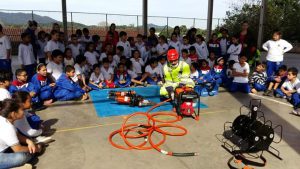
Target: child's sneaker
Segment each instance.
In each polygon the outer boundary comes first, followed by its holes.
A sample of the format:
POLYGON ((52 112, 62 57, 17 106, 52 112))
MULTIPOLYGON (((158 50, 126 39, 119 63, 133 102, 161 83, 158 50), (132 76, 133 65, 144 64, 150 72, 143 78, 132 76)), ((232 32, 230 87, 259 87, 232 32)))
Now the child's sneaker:
POLYGON ((11 168, 12 169, 32 169, 32 165, 27 163, 22 166, 11 168))
POLYGON ((279 94, 276 94, 275 97, 277 98, 281 98, 283 97, 279 94))
POLYGON ((54 140, 50 137, 43 136, 39 136, 35 138, 34 142, 37 144, 42 143, 46 144, 51 142, 52 141, 54 140))
POLYGON ((295 109, 291 112, 294 114, 298 116, 300 116, 300 108, 296 108, 298 109, 295 109))

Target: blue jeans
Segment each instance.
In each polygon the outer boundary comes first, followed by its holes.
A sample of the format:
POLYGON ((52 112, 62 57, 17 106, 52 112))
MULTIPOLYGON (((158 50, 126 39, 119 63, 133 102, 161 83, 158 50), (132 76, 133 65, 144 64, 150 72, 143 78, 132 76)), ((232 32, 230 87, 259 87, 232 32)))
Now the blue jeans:
POLYGON ((291 100, 294 107, 295 108, 300 108, 300 94, 298 93, 294 93, 292 96, 292 100, 291 100))
POLYGON ((253 86, 257 91, 265 91, 267 89, 265 85, 257 84, 259 83, 254 83, 253 86))
POLYGON ((229 91, 231 92, 235 92, 239 91, 245 93, 250 93, 250 85, 247 83, 239 83, 233 82, 230 87, 229 91))
POLYGON ((284 62, 275 62, 267 61, 267 76, 270 77, 276 72, 277 72, 279 68, 282 64, 284 62))
POLYGON ((24 165, 26 163, 31 160, 32 156, 31 154, 22 152, 14 153, 7 153, 1 152, 0 155, 0 169, 4 169, 16 167, 24 165))

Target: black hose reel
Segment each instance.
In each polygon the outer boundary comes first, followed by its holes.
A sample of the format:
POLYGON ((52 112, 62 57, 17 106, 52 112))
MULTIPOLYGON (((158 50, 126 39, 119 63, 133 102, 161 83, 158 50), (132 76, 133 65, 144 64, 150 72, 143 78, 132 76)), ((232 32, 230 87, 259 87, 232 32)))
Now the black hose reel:
MULTIPOLYGON (((240 115, 232 122, 226 122, 224 125, 224 134, 223 147, 236 157, 235 159, 241 160, 245 165, 249 164, 259 166, 264 166, 266 162, 265 158, 262 155, 264 151, 268 151, 273 155, 280 159, 280 152, 270 145, 273 143, 279 143, 282 139, 282 126, 278 125, 274 127, 271 121, 269 120, 266 121, 264 113, 260 110, 261 104, 261 100, 254 99, 250 101, 249 106, 242 106, 240 109, 240 115), (259 153, 261 154, 257 157, 261 159, 262 163, 252 163, 242 155, 249 153, 259 153), (280 138, 276 141, 274 141, 275 135, 275 129, 280 138), (248 112, 244 113, 242 112, 246 109, 248 112), (273 149, 276 153, 272 152, 273 149), (230 141, 233 145, 228 142, 230 141)), ((231 166, 229 162, 228 164, 230 168, 237 168, 231 166)))

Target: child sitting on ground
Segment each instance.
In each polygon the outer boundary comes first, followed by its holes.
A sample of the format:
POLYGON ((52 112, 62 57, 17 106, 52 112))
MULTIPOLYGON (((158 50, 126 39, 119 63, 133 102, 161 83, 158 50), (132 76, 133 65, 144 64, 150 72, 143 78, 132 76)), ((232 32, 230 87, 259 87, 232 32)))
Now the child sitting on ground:
POLYGON ((139 81, 144 82, 142 81, 146 80, 148 84, 155 85, 162 84, 162 73, 158 66, 158 64, 157 59, 153 58, 151 60, 150 58, 149 65, 147 65, 145 69, 145 73, 143 75, 141 80, 139 81))
POLYGON ((197 62, 193 62, 193 64, 192 62, 190 67, 191 73, 190 78, 196 83, 194 84, 198 84, 198 81, 197 81, 200 77, 201 76, 201 72, 198 71, 198 68, 199 66, 197 62))
POLYGON ((296 92, 292 94, 291 101, 292 105, 293 103, 294 109, 292 112, 297 115, 300 116, 300 82, 295 88, 296 92))
POLYGON ((12 94, 18 91, 25 91, 29 93, 32 98, 32 101, 36 107, 40 101, 37 95, 37 92, 32 83, 27 81, 27 71, 26 73, 25 69, 17 69, 15 73, 16 77, 16 80, 14 80, 9 88, 10 93, 12 94))
POLYGON ((140 52, 138 50, 134 50, 136 51, 133 51, 133 58, 130 59, 131 63, 132 61, 134 71, 139 75, 137 76, 142 76, 142 67, 144 66, 144 62, 142 58, 140 56, 140 52))
POLYGON ((257 63, 256 69, 253 73, 250 80, 251 90, 252 93, 257 93, 259 91, 265 91, 266 89, 267 75, 265 71, 266 69, 266 65, 262 63, 257 63))
POLYGON ((10 99, 11 97, 11 96, 8 90, 7 89, 9 88, 11 79, 12 79, 12 75, 8 71, 0 70, 0 101, 2 101, 6 99, 10 99))
POLYGON ((225 82, 223 82, 226 88, 230 88, 231 85, 233 80, 233 76, 232 74, 233 70, 233 66, 236 62, 233 60, 232 60, 228 62, 228 67, 226 71, 226 75, 224 81, 225 82))
POLYGON ((193 46, 192 45, 189 49, 189 54, 190 52, 189 57, 191 60, 191 62, 197 62, 199 58, 198 54, 197 56, 196 48, 193 46))
POLYGON ((140 79, 143 77, 136 75, 138 74, 134 71, 133 70, 133 66, 131 61, 129 59, 126 64, 127 69, 127 73, 130 75, 131 79, 131 84, 133 83, 134 86, 137 85, 137 84, 146 86, 147 84, 147 82, 140 82, 140 79))
POLYGON ((34 114, 29 113, 28 110, 29 109, 31 108, 31 97, 29 93, 27 92, 21 91, 17 91, 19 92, 14 93, 12 97, 12 98, 17 100, 18 101, 23 105, 24 115, 22 119, 17 120, 14 122, 14 126, 18 129, 18 131, 27 137, 34 138, 35 142, 38 143, 47 143, 53 140, 49 137, 41 136, 43 132, 41 123, 40 117, 34 114))
POLYGON ((115 88, 115 85, 113 80, 114 76, 114 70, 110 67, 108 58, 104 58, 103 61, 102 67, 101 68, 101 72, 103 75, 105 84, 107 88, 115 88))
POLYGON ((127 71, 126 72, 125 65, 121 63, 119 63, 118 68, 114 76, 114 82, 115 86, 121 88, 130 87, 131 82, 131 78, 127 71))
POLYGON ((225 72, 224 64, 225 62, 223 57, 219 57, 216 61, 217 64, 213 66, 213 69, 211 71, 211 75, 214 80, 215 81, 217 86, 220 86, 225 80, 226 73, 225 72))
POLYGON ((86 85, 86 77, 89 71, 87 66, 86 57, 85 57, 82 55, 78 55, 76 59, 76 63, 74 67, 75 69, 75 76, 73 77, 72 78, 73 81, 78 84, 85 90, 87 91, 90 90, 90 87, 86 85))
POLYGON ((274 92, 277 88, 281 88, 281 86, 285 81, 287 77, 287 66, 285 65, 281 65, 283 66, 280 66, 275 76, 273 76, 269 77, 268 81, 269 81, 268 89, 265 91, 263 95, 266 96, 273 96, 274 94, 274 92))
POLYGON ((191 66, 192 61, 191 60, 189 56, 188 51, 187 49, 182 49, 181 54, 182 58, 181 56, 180 60, 184 61, 189 65, 191 66))
POLYGON ((293 93, 295 93, 300 84, 300 82, 298 78, 297 79, 298 69, 294 67, 292 67, 288 69, 287 73, 287 78, 283 84, 282 85, 280 89, 276 89, 275 92, 275 97, 280 98, 288 98, 286 99, 290 100, 293 93))
POLYGON ((209 56, 207 60, 208 62, 208 66, 211 68, 213 68, 216 62, 216 57, 214 52, 210 52, 209 56))
POLYGON ((245 61, 247 61, 247 57, 245 54, 241 54, 239 57, 239 62, 234 64, 233 66, 233 70, 232 74, 234 78, 229 90, 230 92, 234 92, 238 91, 246 93, 250 93, 250 87, 248 81, 249 83, 248 74, 249 76, 250 69, 249 64, 245 61))
POLYGON ((116 53, 113 57, 114 60, 116 64, 119 64, 120 63, 120 59, 123 54, 124 50, 123 46, 120 46, 116 47, 116 53))
POLYGON ((54 96, 53 95, 53 88, 55 87, 55 83, 51 83, 50 79, 47 78, 47 72, 46 65, 42 63, 40 63, 37 67, 37 72, 33 77, 31 80, 31 82, 34 86, 35 89, 37 93, 36 93, 40 100, 43 101, 44 105, 48 105, 52 103, 53 101, 54 96))
POLYGON ((51 57, 52 57, 51 61, 47 64, 47 72, 49 76, 51 81, 54 82, 60 77, 63 72, 63 63, 62 65, 63 59, 63 53, 59 50, 54 50, 52 53, 51 57))
POLYGON ((92 88, 94 90, 98 90, 103 88, 104 87, 105 87, 103 83, 104 82, 104 78, 102 73, 100 71, 100 66, 99 64, 95 64, 93 67, 93 72, 90 77, 89 81, 89 85, 88 86, 92 88))
POLYGON ((82 88, 81 90, 81 87, 71 79, 75 74, 75 68, 72 66, 68 65, 65 69, 65 73, 62 74, 56 82, 56 88, 54 91, 54 96, 57 100, 62 101, 74 100, 76 99, 87 100, 88 98, 88 96, 82 88))
POLYGON ((210 73, 211 68, 209 67, 208 62, 207 60, 203 59, 202 58, 199 62, 200 66, 200 70, 202 75, 206 75, 206 74, 210 73))

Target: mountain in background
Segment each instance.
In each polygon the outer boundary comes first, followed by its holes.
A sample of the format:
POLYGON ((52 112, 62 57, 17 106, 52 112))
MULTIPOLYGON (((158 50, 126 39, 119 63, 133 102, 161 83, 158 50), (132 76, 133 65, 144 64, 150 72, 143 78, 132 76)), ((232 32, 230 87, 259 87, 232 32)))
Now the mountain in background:
MULTIPOLYGON (((32 18, 32 14, 30 13, 21 13, 23 12, 15 13, 10 13, 0 12, 0 23, 4 24, 5 25, 27 25, 28 20, 31 20, 32 18)), ((61 24, 61 22, 56 20, 52 18, 47 16, 43 16, 35 14, 33 14, 33 16, 34 20, 38 22, 38 24, 43 25, 50 25, 55 22, 61 24)), ((88 27, 92 27, 97 26, 95 25, 92 25, 88 26, 81 23, 79 23, 73 22, 73 26, 79 28, 88 27)), ((152 27, 159 30, 165 28, 165 26, 156 25, 151 23, 149 23, 148 26, 149 28, 152 27)), ((129 25, 118 25, 118 27, 132 27, 129 25)), ((72 23, 68 22, 68 26, 71 26, 71 24, 72 23)), ((101 25, 97 25, 98 26, 100 26, 101 25)))
MULTIPOLYGON (((5 24, 12 25, 20 25, 27 24, 28 20, 31 20, 32 18, 32 14, 30 13, 8 13, 0 12, 0 22, 1 22, 5 24)), ((34 14, 33 15, 34 20, 41 24, 47 24, 49 23, 60 22, 47 16, 42 16, 34 14)))

